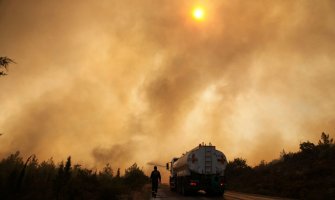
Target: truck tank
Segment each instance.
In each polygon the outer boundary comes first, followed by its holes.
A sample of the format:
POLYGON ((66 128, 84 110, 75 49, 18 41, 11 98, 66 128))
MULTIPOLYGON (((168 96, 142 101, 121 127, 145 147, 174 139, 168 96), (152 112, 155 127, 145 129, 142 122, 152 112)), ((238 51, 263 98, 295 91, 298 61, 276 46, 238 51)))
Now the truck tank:
POLYGON ((218 174, 224 177, 224 172, 227 164, 225 155, 221 152, 215 149, 215 146, 205 146, 199 145, 199 146, 186 153, 174 162, 173 166, 174 171, 180 176, 184 176, 191 175, 191 173, 204 174, 210 175, 214 174, 218 174))
POLYGON ((209 145, 200 145, 195 148, 184 154, 179 158, 173 158, 171 162, 167 164, 167 168, 171 167, 170 186, 171 190, 176 190, 181 193, 185 194, 195 192, 199 190, 204 190, 208 193, 221 195, 224 191, 224 174, 227 163, 226 156, 220 151, 216 150, 215 146, 209 145))

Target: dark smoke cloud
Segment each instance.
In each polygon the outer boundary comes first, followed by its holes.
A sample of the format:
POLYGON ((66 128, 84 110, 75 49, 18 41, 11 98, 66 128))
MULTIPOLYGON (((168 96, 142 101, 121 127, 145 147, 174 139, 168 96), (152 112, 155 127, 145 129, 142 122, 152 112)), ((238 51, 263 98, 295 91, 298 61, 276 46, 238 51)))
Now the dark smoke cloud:
POLYGON ((129 151, 129 149, 138 150, 137 147, 136 143, 132 141, 128 141, 127 143, 121 144, 115 144, 110 147, 105 148, 101 147, 95 147, 92 152, 93 157, 94 157, 96 162, 100 164, 106 164, 106 162, 110 163, 117 166, 122 165, 126 162, 128 165, 134 159, 134 155, 132 151, 129 151))
POLYGON ((5 155, 18 149, 27 155, 35 153, 42 158, 64 159, 68 155, 87 165, 100 167, 109 161, 114 167, 126 167, 135 162, 144 165, 149 161, 163 163, 204 141, 211 142, 226 153, 228 158, 245 157, 252 164, 278 157, 280 150, 296 151, 299 143, 306 140, 317 141, 321 132, 334 133, 335 83, 335 44, 335 3, 331 0, 314 1, 310 0, 259 1, 188 1, 154 0, 132 1, 48 1, 32 0, 28 1, 2 0, 1 4, 0 23, 0 54, 14 59, 19 63, 10 69, 10 75, 0 79, 1 89, 0 98, 1 102, 0 129, 7 133, 1 137, 2 148, 0 154, 5 155), (208 18, 201 23, 194 22, 189 15, 192 5, 201 2, 208 10, 208 18))

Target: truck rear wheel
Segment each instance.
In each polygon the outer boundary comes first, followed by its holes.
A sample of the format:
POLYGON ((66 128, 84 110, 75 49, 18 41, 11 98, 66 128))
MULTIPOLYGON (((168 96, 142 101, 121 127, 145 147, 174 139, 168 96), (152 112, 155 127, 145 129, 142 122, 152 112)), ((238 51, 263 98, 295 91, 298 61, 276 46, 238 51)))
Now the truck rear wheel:
POLYGON ((188 195, 187 190, 185 188, 184 184, 182 184, 181 193, 181 194, 185 196, 188 195))
POLYGON ((181 194, 185 196, 189 195, 190 193, 188 186, 187 188, 188 184, 188 180, 187 177, 183 177, 185 178, 182 178, 181 183, 181 194))
POLYGON ((182 186, 181 179, 182 178, 178 177, 176 183, 176 191, 179 193, 181 193, 182 189, 181 191, 181 184, 182 186))

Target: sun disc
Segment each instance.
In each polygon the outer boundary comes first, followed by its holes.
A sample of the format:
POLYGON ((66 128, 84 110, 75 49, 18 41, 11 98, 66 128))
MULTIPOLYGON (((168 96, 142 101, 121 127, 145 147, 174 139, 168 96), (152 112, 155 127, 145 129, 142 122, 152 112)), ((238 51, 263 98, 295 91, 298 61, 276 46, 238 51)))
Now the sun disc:
POLYGON ((204 14, 204 9, 201 7, 196 7, 195 9, 194 7, 192 14, 194 19, 198 20, 199 21, 203 20, 204 18, 205 12, 204 14))

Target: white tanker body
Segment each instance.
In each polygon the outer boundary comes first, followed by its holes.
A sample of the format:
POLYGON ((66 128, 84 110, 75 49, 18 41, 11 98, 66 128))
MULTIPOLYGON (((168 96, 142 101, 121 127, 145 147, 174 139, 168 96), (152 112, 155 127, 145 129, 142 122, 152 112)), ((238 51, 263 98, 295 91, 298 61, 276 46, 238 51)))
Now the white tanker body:
POLYGON ((199 145, 199 146, 184 154, 179 158, 174 158, 171 162, 167 164, 167 168, 170 169, 171 174, 170 179, 170 186, 171 190, 176 190, 182 194, 186 194, 196 192, 200 190, 205 190, 207 194, 222 195, 224 192, 224 172, 227 165, 227 161, 225 155, 220 151, 216 150, 215 146, 209 145, 199 145))

